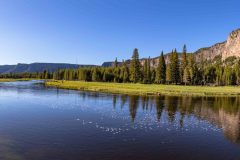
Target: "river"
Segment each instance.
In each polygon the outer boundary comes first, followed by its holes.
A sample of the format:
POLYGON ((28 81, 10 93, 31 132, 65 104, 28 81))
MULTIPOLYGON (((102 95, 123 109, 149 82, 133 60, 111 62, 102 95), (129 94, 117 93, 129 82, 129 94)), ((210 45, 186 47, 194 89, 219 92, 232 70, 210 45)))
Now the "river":
POLYGON ((240 159, 240 97, 199 97, 149 96, 135 96, 89 92, 67 90, 51 88, 47 88, 39 81, 27 81, 25 82, 8 82, 0 83, 0 160, 7 160, 106 160, 149 160, 170 159, 186 160, 190 159, 199 160, 217 159, 235 160, 240 159))

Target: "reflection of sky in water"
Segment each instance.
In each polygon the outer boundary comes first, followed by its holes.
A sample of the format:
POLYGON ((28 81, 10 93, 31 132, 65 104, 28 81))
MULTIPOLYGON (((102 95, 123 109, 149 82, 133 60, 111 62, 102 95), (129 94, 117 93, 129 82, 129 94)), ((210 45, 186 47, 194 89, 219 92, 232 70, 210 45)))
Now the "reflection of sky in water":
MULTIPOLYGON (((163 158, 168 156, 170 152, 164 151, 167 149, 178 154, 180 159, 184 157, 191 157, 191 155, 186 156, 184 151, 188 150, 194 153, 205 153, 209 152, 214 156, 218 158, 226 158, 230 154, 234 156, 240 156, 239 147, 231 143, 228 139, 237 144, 239 140, 239 119, 235 119, 239 114, 239 108, 235 106, 239 104, 239 100, 233 99, 228 100, 207 98, 153 97, 144 97, 120 95, 102 94, 64 90, 49 89, 43 88, 39 85, 29 85, 30 81, 23 84, 21 81, 17 88, 12 82, 1 86, 0 91, 0 138, 7 141, 0 141, 0 151, 6 155, 11 152, 12 156, 29 157, 45 158, 46 154, 51 155, 55 158, 62 156, 71 154, 76 158, 92 152, 97 153, 92 157, 96 156, 105 157, 106 149, 113 155, 124 158, 118 155, 125 152, 129 149, 133 155, 142 151, 145 146, 151 147, 143 150, 147 153, 139 157, 140 159, 149 154, 157 158, 161 154, 163 158), (232 118, 238 121, 238 125, 228 127, 232 118), (225 109, 226 105, 232 105, 232 109, 225 109), (158 147, 158 151, 150 148, 158 147), (199 147, 203 148, 199 152, 199 147), (113 152, 117 150, 119 154, 113 152)), ((205 156, 197 156, 203 158, 205 156)))

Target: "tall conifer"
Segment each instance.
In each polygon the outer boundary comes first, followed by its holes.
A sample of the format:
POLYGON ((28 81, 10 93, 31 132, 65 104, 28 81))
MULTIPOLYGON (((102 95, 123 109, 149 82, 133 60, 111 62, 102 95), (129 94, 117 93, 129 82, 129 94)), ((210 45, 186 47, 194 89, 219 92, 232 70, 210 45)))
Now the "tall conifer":
POLYGON ((163 53, 163 51, 162 51, 160 56, 159 58, 159 62, 157 67, 156 76, 156 83, 161 83, 161 84, 165 83, 166 79, 166 65, 163 53))
POLYGON ((174 82, 175 84, 179 83, 180 79, 179 64, 178 54, 176 50, 177 49, 175 49, 172 54, 172 55, 170 59, 171 63, 171 70, 173 84, 174 82))
POLYGON ((146 60, 148 59, 144 60, 143 73, 143 83, 148 83, 148 60, 146 60))
POLYGON ((151 63, 150 56, 147 61, 147 83, 151 83, 151 63))
POLYGON ((139 60, 139 55, 138 50, 139 49, 135 48, 133 54, 130 66, 130 71, 131 77, 130 75, 130 80, 135 83, 140 82, 141 78, 141 72, 140 68, 141 66, 139 60))
POLYGON ((180 74, 181 78, 181 82, 183 82, 183 77, 184 71, 188 64, 187 63, 187 49, 185 44, 183 47, 182 57, 181 55, 182 60, 181 58, 180 74))

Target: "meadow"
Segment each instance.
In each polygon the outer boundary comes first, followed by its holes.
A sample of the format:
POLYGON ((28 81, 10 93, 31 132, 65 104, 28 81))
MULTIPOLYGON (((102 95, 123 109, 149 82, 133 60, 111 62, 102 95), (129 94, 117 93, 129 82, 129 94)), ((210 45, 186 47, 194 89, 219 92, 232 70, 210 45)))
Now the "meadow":
POLYGON ((183 95, 204 96, 210 96, 214 95, 225 96, 235 96, 240 95, 240 87, 238 86, 216 86, 218 87, 212 86, 193 86, 175 85, 171 85, 149 84, 145 84, 123 83, 116 83, 96 82, 74 81, 62 81, 53 80, 49 81, 46 81, 45 84, 46 86, 50 86, 65 89, 81 90, 86 91, 104 92, 115 93, 129 94, 142 95, 183 95))

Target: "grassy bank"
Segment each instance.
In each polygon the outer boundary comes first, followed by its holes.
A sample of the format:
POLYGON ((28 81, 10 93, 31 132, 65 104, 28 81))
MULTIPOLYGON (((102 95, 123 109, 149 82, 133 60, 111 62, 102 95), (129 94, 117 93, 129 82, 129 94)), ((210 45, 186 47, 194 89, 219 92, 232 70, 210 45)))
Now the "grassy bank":
POLYGON ((0 82, 13 82, 17 80, 13 79, 7 79, 3 78, 5 79, 0 79, 0 82))
POLYGON ((83 90, 90 91, 104 92, 117 93, 129 94, 146 95, 184 95, 205 96, 221 95, 224 96, 233 96, 240 95, 240 87, 232 86, 215 87, 203 86, 190 86, 168 85, 146 84, 140 84, 122 83, 124 84, 119 83, 115 83, 93 82, 71 81, 47 81, 45 86, 50 86, 65 89, 83 90))
POLYGON ((0 78, 0 82, 10 82, 23 81, 29 81, 34 79, 23 78, 21 79, 10 79, 4 78, 0 78))

